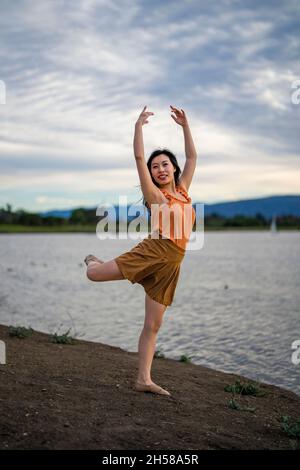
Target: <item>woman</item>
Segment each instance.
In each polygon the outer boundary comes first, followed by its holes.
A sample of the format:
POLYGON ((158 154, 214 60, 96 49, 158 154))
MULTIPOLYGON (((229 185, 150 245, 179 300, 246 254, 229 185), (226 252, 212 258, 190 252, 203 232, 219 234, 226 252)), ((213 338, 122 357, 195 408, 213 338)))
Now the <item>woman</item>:
POLYGON ((135 124, 134 147, 134 154, 144 199, 151 212, 156 215, 156 229, 131 250, 109 261, 105 262, 90 254, 84 259, 87 266, 87 278, 93 281, 106 281, 127 279, 133 283, 140 283, 145 289, 145 317, 144 326, 139 339, 138 351, 139 355, 139 369, 134 388, 138 391, 150 392, 165 395, 171 395, 168 391, 153 382, 151 378, 151 366, 155 351, 156 339, 166 308, 172 303, 186 246, 195 220, 195 212, 191 204, 191 199, 187 193, 195 170, 197 157, 187 118, 184 111, 171 106, 171 116, 177 124, 183 128, 185 143, 186 161, 182 175, 175 156, 167 149, 153 151, 146 165, 144 154, 142 127, 154 113, 146 111, 146 105, 135 124), (160 218, 159 213, 161 207, 171 209, 168 213, 169 217, 166 230, 164 222, 167 217, 160 218), (179 232, 188 218, 189 222, 187 230, 179 232))

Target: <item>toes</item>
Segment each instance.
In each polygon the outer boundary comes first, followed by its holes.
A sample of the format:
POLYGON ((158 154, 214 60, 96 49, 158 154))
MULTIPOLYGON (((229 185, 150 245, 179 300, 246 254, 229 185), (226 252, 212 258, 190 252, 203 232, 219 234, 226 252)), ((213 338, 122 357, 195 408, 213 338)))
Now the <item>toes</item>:
POLYGON ((105 262, 99 259, 93 255, 88 255, 85 259, 84 261, 87 266, 89 262, 92 261, 103 264, 105 262))
POLYGON ((94 258, 93 255, 87 255, 84 260, 85 264, 88 265, 88 262, 92 260, 94 258))
POLYGON ((163 395, 167 395, 170 396, 171 394, 166 390, 154 383, 147 385, 149 384, 142 384, 138 382, 135 383, 135 388, 137 391, 150 392, 163 395))

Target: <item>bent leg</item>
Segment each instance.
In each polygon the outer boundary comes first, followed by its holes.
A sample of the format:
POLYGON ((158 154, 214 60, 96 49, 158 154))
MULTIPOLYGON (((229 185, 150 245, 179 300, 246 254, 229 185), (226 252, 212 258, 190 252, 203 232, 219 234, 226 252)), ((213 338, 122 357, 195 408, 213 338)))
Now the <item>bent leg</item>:
POLYGON ((92 261, 88 262, 87 271, 86 273, 89 280, 101 282, 102 281, 120 280, 125 279, 118 266, 114 259, 113 259, 106 262, 100 263, 92 261))

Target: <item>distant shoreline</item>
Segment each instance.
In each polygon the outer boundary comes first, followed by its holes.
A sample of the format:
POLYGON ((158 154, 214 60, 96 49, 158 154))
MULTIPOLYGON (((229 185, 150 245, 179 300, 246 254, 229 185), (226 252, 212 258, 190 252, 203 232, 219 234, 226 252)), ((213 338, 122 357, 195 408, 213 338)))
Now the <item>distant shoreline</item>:
MULTIPOLYGON (((0 234, 3 233, 96 233, 96 225, 77 225, 55 226, 29 226, 9 224, 0 224, 0 234)), ((269 232, 271 229, 264 227, 238 227, 234 226, 230 227, 204 227, 204 231, 208 232, 223 231, 260 231, 269 232)), ((279 227, 277 232, 290 231, 300 231, 298 228, 288 227, 281 228, 279 227)), ((128 232, 125 226, 120 226, 119 234, 120 233, 128 232)), ((130 233, 142 233, 140 232, 135 232, 131 231, 130 233)))

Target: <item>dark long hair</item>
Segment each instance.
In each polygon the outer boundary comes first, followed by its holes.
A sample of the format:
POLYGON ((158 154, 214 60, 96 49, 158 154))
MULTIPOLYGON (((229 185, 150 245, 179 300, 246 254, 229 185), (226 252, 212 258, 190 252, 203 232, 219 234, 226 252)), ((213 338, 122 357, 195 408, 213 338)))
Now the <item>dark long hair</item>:
MULTIPOLYGON (((151 163, 154 158, 162 154, 168 156, 171 162, 176 169, 174 173, 174 178, 176 187, 178 185, 181 172, 177 159, 174 153, 169 150, 170 149, 164 148, 162 149, 157 149, 152 152, 147 162, 147 166, 153 183, 158 187, 160 185, 156 182, 152 176, 151 171, 151 163)), ((149 213, 150 212, 151 212, 146 201, 144 197, 143 198, 143 205, 147 207, 149 213)))

